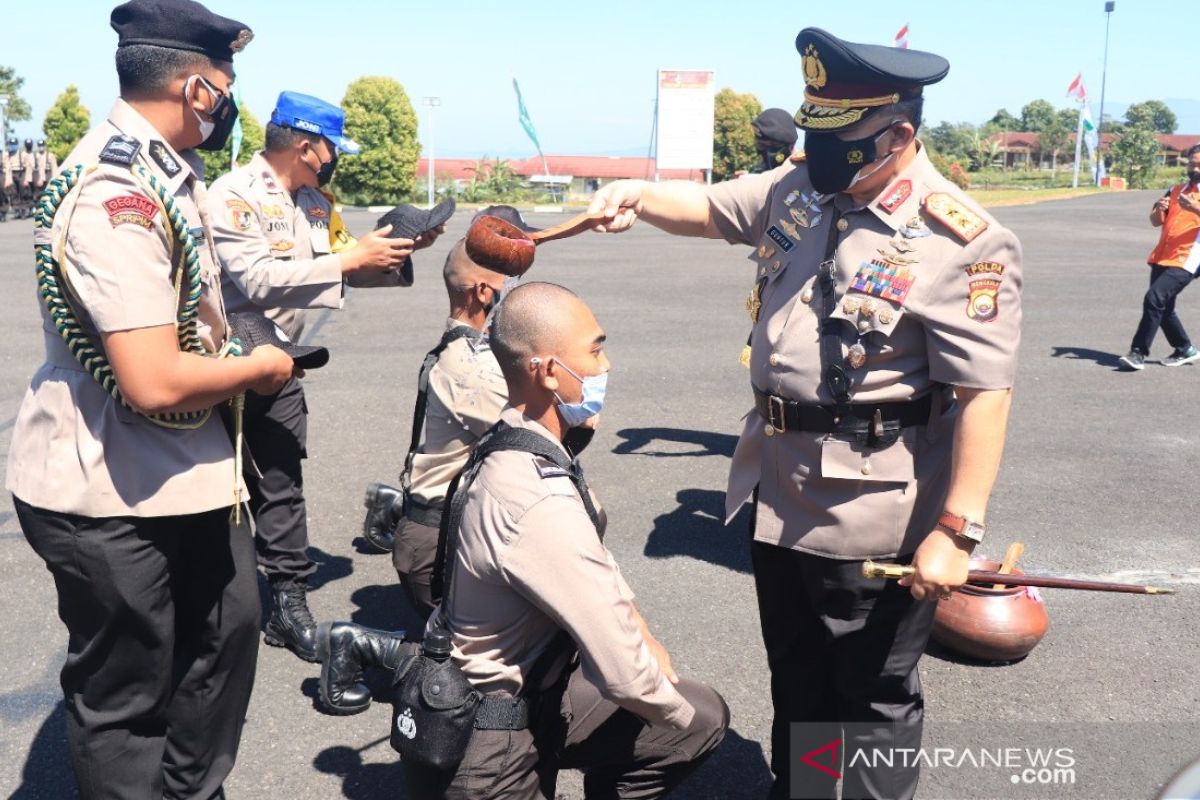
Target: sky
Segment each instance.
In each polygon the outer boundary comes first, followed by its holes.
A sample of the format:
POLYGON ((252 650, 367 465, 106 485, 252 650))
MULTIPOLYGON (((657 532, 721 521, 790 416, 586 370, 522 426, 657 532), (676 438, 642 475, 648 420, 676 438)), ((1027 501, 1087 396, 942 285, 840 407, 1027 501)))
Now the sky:
MULTIPOLYGON (((512 78, 517 78, 546 154, 645 155, 650 142, 657 69, 715 70, 716 86, 754 93, 764 105, 796 110, 802 98, 803 78, 793 38, 802 27, 818 26, 850 41, 891 44, 897 30, 908 23, 910 47, 940 53, 952 63, 948 78, 926 90, 926 120, 981 123, 1003 106, 1016 114, 1027 101, 1041 97, 1066 108, 1068 83, 1081 71, 1097 116, 1105 38, 1104 0, 1015 0, 978 3, 784 0, 772 3, 695 0, 691 3, 612 0, 603 3, 536 0, 512 3, 394 0, 209 0, 210 9, 246 22, 256 39, 234 60, 243 100, 260 121, 266 119, 280 90, 302 91, 339 103, 348 83, 363 75, 389 75, 403 84, 418 114, 424 154, 429 154, 430 109, 420 103, 427 95, 441 98, 432 120, 435 156, 525 158, 535 153, 518 122, 512 78)), ((19 136, 36 138, 46 110, 67 84, 75 84, 96 122, 108 111, 117 89, 112 57, 117 37, 107 23, 111 4, 102 0, 43 0, 41 17, 55 19, 53 53, 47 54, 44 37, 5 36, 0 63, 13 66, 26 81, 22 94, 33 106, 33 121, 16 124, 19 136)), ((1182 27, 1182 5, 1158 0, 1118 0, 1111 20, 1105 113, 1148 99, 1167 100, 1181 119, 1180 133, 1200 133, 1200 87, 1191 68, 1189 30, 1182 27)))

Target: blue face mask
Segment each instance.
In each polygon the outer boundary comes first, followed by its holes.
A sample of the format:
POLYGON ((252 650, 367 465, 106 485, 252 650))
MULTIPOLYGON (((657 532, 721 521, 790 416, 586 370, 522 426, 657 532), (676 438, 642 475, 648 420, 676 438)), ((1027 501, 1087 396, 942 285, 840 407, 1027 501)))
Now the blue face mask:
POLYGON ((606 391, 608 372, 593 376, 581 377, 564 364, 561 360, 555 359, 565 371, 579 381, 582 387, 582 397, 579 403, 565 403, 556 392, 555 396, 558 401, 557 408, 564 421, 569 428, 576 428, 592 417, 600 413, 603 407, 606 391))

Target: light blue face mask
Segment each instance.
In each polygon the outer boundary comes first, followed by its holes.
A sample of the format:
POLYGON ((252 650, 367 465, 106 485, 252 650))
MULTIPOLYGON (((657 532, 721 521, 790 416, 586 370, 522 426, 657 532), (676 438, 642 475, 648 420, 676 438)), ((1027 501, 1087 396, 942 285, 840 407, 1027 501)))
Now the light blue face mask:
POLYGON ((608 372, 584 378, 580 376, 556 358, 555 359, 566 372, 579 381, 582 387, 582 397, 579 403, 566 403, 555 393, 558 411, 569 428, 578 427, 592 417, 600 413, 603 407, 606 393, 608 372))

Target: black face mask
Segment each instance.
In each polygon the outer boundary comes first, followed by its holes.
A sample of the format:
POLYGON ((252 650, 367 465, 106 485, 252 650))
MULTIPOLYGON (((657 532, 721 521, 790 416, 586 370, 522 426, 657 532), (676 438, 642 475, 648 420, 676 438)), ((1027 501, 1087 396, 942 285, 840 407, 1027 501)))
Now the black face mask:
POLYGON ((792 149, 790 145, 774 145, 772 146, 759 146, 757 150, 760 159, 758 164, 750 171, 753 173, 759 173, 769 171, 783 164, 791 156, 792 149))
POLYGON ((314 149, 313 152, 317 156, 320 167, 315 172, 317 183, 319 187, 324 187, 331 181, 338 161, 338 155, 336 151, 328 162, 322 162, 314 149))
POLYGON ((239 115, 239 109, 229 96, 224 94, 219 94, 219 98, 208 114, 214 124, 213 130, 203 142, 198 145, 196 149, 208 151, 221 151, 227 143, 239 115))
POLYGON ((1194 184, 1200 184, 1200 170, 1189 170, 1187 174, 1190 182, 1194 184))
POLYGON ((573 427, 568 430, 563 438, 563 445, 573 457, 577 457, 591 442, 595 433, 595 428, 589 427, 573 427))
POLYGON ((856 174, 867 164, 875 161, 875 141, 883 132, 873 134, 853 141, 842 141, 835 133, 815 132, 806 132, 805 148, 809 177, 814 189, 823 194, 835 194, 843 191, 850 186, 856 174))

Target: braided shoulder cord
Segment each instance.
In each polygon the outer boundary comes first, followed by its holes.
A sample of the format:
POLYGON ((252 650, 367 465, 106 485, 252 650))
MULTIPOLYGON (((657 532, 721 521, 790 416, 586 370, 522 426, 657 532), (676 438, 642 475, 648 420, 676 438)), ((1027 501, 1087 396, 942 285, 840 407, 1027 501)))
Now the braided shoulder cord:
MULTIPOLYGON (((145 167, 136 163, 130 170, 158 202, 169 234, 173 237, 180 260, 176 284, 177 307, 176 332, 181 351, 209 355, 198 333, 198 312, 202 289, 200 262, 195 241, 182 214, 165 186, 145 167)), ((135 411, 121 394, 109 360, 85 332, 63 288, 67 282, 50 243, 35 244, 38 290, 55 328, 81 366, 115 399, 127 408, 135 411)), ((97 168, 79 165, 65 170, 49 182, 39 198, 35 212, 35 228, 51 231, 55 216, 68 194, 77 187, 85 175, 97 168)), ((211 416, 211 408, 200 411, 145 415, 153 424, 176 429, 197 429, 211 416)), ((222 354, 241 355, 240 343, 232 339, 222 354)))

